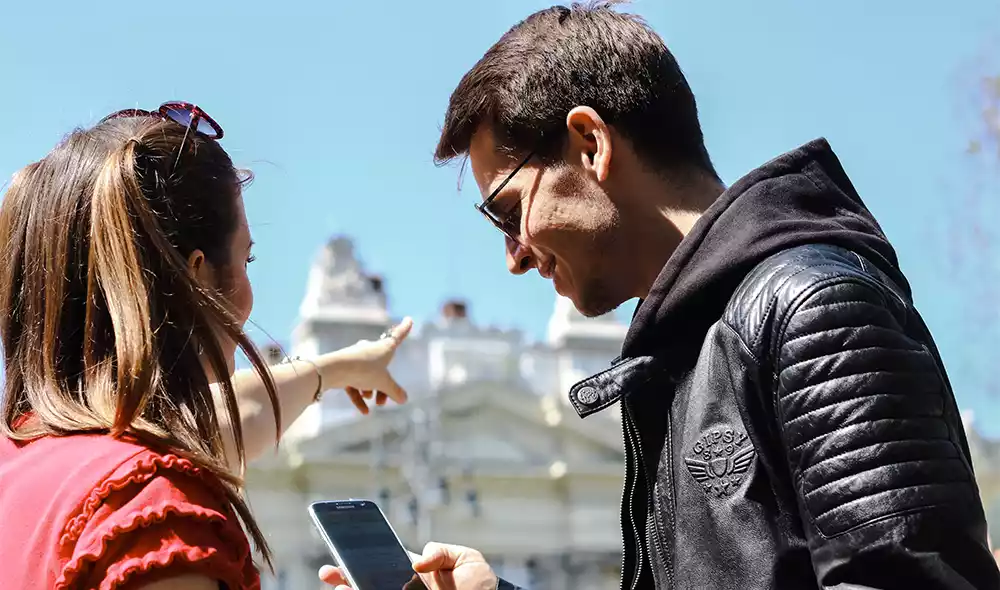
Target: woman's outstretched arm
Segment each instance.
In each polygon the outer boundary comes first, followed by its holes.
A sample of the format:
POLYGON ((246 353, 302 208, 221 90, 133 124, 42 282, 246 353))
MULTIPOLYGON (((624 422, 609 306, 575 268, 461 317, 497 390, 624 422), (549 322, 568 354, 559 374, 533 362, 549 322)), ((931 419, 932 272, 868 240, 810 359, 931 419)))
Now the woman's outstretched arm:
MULTIPOLYGON (((365 399, 373 399, 380 406, 387 398, 399 403, 406 402, 406 392, 394 379, 387 368, 399 345, 409 333, 413 322, 408 318, 390 331, 391 337, 370 341, 361 341, 351 346, 306 360, 297 360, 271 367, 272 378, 275 382, 282 420, 282 433, 275 432, 275 423, 268 395, 262 381, 253 369, 242 369, 233 375, 232 380, 239 406, 246 458, 248 462, 260 456, 265 450, 274 446, 277 439, 315 400, 317 389, 321 384, 323 390, 345 390, 361 413, 366 414, 369 410, 365 399)), ((219 413, 227 454, 233 473, 239 473, 234 436, 222 398, 218 396, 219 413)))

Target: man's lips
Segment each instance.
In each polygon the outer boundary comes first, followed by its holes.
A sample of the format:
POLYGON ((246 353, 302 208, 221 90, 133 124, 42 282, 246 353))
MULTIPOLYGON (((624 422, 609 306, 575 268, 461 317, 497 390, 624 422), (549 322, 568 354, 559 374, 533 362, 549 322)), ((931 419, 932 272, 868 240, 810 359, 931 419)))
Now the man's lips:
POLYGON ((560 283, 560 278, 556 275, 557 263, 554 258, 549 262, 538 269, 539 275, 546 279, 550 279, 555 290, 560 296, 566 296, 563 287, 560 283))

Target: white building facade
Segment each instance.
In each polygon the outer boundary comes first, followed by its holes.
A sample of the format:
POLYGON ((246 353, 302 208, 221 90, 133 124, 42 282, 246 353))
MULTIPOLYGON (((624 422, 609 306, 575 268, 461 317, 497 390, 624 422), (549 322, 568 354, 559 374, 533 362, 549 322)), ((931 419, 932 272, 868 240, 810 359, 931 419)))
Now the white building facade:
MULTIPOLYGON (((617 406, 581 421, 569 405, 565 394, 573 383, 603 369, 617 356, 627 327, 612 317, 584 319, 565 298, 556 300, 545 343, 527 342, 521 334, 476 325, 463 301, 446 302, 437 320, 422 323, 401 346, 391 369, 410 394, 409 404, 381 408, 361 417, 342 392, 331 391, 291 426, 278 451, 250 465, 247 480, 251 505, 275 555, 275 575, 263 572, 263 590, 323 588, 315 574, 321 565, 333 562, 308 519, 305 507, 312 501, 353 498, 371 499, 380 505, 409 549, 418 551, 428 539, 479 548, 502 576, 533 590, 594 590, 618 587, 621 555, 619 513, 624 455, 617 406)), ((306 357, 377 337, 395 321, 387 305, 381 279, 365 273, 348 238, 332 238, 313 264, 289 355, 306 357)), ((970 414, 964 416, 978 480, 995 542, 1000 511, 1000 443, 978 436, 970 414)))
MULTIPOLYGON (((306 504, 319 500, 365 498, 378 502, 409 549, 418 551, 429 540, 467 545, 481 550, 502 576, 533 589, 604 589, 618 585, 621 555, 619 513, 624 457, 618 412, 610 410, 584 420, 577 418, 565 395, 574 382, 606 367, 619 352, 627 327, 612 316, 585 319, 565 299, 557 299, 545 343, 529 342, 520 333, 477 326, 463 301, 446 301, 437 320, 421 324, 400 348, 391 368, 411 396, 404 406, 389 405, 362 417, 342 392, 331 391, 291 426, 278 452, 251 464, 247 477, 250 502, 276 556, 276 575, 264 574, 264 590, 318 588, 317 568, 332 561, 308 520, 306 504)), ((387 306, 381 279, 366 274, 348 238, 338 237, 328 242, 312 267, 289 355, 308 357, 378 336, 395 321, 387 306)))

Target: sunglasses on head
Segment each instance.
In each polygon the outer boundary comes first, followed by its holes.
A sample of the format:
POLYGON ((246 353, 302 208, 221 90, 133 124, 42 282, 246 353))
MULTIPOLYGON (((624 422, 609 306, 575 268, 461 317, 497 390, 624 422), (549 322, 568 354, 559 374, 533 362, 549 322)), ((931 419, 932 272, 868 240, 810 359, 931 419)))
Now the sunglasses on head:
POLYGON ((220 140, 223 136, 223 131, 220 125, 198 106, 187 102, 174 101, 163 103, 155 112, 142 109, 126 109, 115 112, 103 118, 100 123, 113 119, 139 117, 151 117, 173 121, 185 127, 185 133, 178 150, 177 156, 172 169, 176 169, 181 157, 188 135, 193 130, 213 140, 220 140))
POLYGON ((217 140, 223 138, 223 130, 220 125, 198 106, 187 102, 174 101, 163 103, 155 112, 141 109, 124 109, 111 114, 102 119, 101 123, 112 119, 138 117, 152 117, 173 121, 185 127, 188 131, 193 130, 211 139, 217 140))

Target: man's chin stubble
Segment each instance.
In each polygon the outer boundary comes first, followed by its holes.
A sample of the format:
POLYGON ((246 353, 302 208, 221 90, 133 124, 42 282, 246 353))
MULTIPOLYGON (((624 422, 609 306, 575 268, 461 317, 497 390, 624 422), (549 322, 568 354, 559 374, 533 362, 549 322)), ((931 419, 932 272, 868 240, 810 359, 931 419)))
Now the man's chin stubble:
POLYGON ((603 287, 595 284, 590 286, 590 288, 582 292, 579 303, 574 302, 575 306, 580 313, 586 317, 591 318, 602 316, 615 310, 621 303, 621 301, 615 301, 603 287))

